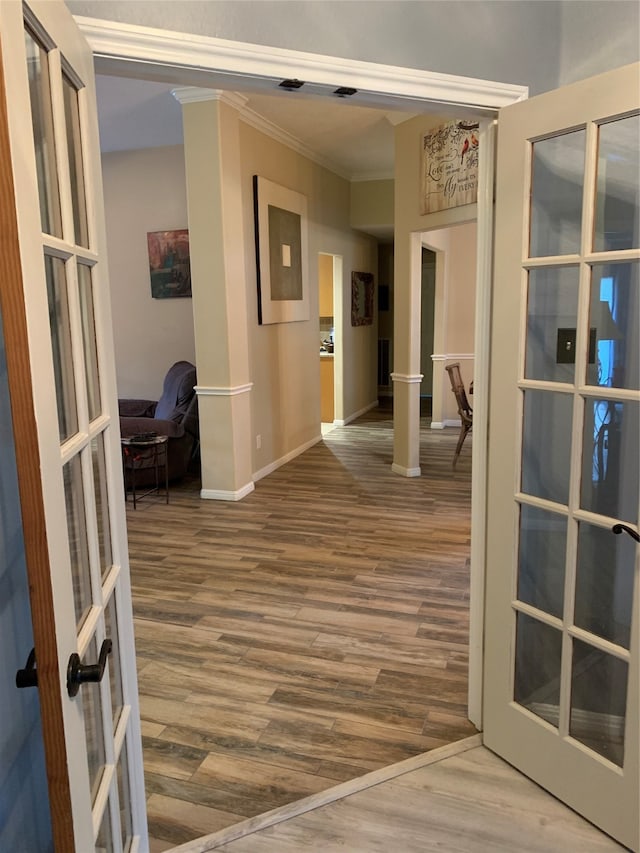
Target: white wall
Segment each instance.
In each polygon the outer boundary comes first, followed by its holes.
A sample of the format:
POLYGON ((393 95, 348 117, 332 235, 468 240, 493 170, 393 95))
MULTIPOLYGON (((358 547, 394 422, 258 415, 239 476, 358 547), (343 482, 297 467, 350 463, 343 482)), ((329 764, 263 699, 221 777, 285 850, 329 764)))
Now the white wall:
POLYGON ((38 693, 35 688, 17 689, 15 685, 16 671, 24 666, 33 643, 23 538, 5 357, 4 339, 0 317, 0 851, 50 851, 52 847, 48 796, 41 729, 38 693))
POLYGON ((639 59, 639 4, 634 0, 461 0, 455 2, 400 0, 327 0, 283 2, 279 0, 210 0, 206 3, 195 0, 150 3, 143 0, 65 0, 72 13, 240 41, 394 65, 410 67, 529 86, 531 95, 550 90, 564 83, 639 59))
POLYGON ((191 298, 155 299, 151 296, 146 232, 188 228, 183 149, 181 145, 105 154, 102 158, 110 286, 112 303, 118 396, 158 399, 166 371, 177 360, 196 362, 191 298))

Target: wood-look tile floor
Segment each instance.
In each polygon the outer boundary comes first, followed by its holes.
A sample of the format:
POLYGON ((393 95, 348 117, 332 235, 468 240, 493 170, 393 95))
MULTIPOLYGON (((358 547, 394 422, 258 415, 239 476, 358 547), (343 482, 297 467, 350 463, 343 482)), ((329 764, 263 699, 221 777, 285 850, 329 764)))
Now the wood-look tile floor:
POLYGON ((289 815, 286 808, 266 816, 263 820, 249 821, 190 846, 184 853, 203 853, 214 850, 223 853, 357 853, 505 853, 621 853, 625 849, 481 745, 473 745, 477 738, 469 738, 460 742, 460 750, 439 759, 433 752, 434 762, 406 770, 401 764, 396 775, 353 792, 329 791, 325 802, 320 798, 307 798, 289 815))
POLYGON ((199 483, 187 482, 172 487, 169 505, 149 499, 127 510, 150 834, 155 853, 475 732, 466 718, 468 629, 471 446, 465 443, 455 474, 451 466, 458 430, 431 431, 423 420, 420 478, 404 479, 391 472, 393 437, 391 412, 380 409, 326 435, 323 441, 255 485, 256 491, 237 504, 199 500, 199 483))

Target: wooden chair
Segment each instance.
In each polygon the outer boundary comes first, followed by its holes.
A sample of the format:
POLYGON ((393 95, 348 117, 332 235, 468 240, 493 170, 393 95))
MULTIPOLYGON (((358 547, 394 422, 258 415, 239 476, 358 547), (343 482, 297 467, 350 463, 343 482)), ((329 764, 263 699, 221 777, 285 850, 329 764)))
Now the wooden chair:
POLYGON ((445 366, 449 376, 453 392, 456 399, 459 414, 461 421, 461 429, 454 456, 453 463, 453 467, 455 467, 465 439, 467 435, 472 429, 473 415, 473 411, 468 401, 463 381, 461 376, 459 363, 455 363, 445 366))

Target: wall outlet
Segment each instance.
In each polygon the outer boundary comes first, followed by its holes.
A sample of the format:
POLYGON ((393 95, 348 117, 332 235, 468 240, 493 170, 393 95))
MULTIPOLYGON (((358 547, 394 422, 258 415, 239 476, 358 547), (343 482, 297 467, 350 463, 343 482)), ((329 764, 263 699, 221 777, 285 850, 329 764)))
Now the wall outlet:
POLYGON ((261 435, 259 434, 257 435, 256 436, 256 449, 261 449, 261 435))

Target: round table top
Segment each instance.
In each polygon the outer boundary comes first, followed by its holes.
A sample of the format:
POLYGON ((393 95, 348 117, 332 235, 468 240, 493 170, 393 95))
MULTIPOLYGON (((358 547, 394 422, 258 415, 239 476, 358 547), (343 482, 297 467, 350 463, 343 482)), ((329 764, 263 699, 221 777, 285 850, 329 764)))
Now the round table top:
POLYGON ((126 445, 132 445, 136 446, 141 445, 145 446, 150 445, 162 444, 168 441, 168 436, 164 435, 152 435, 146 436, 141 434, 136 436, 121 437, 121 444, 126 445))

